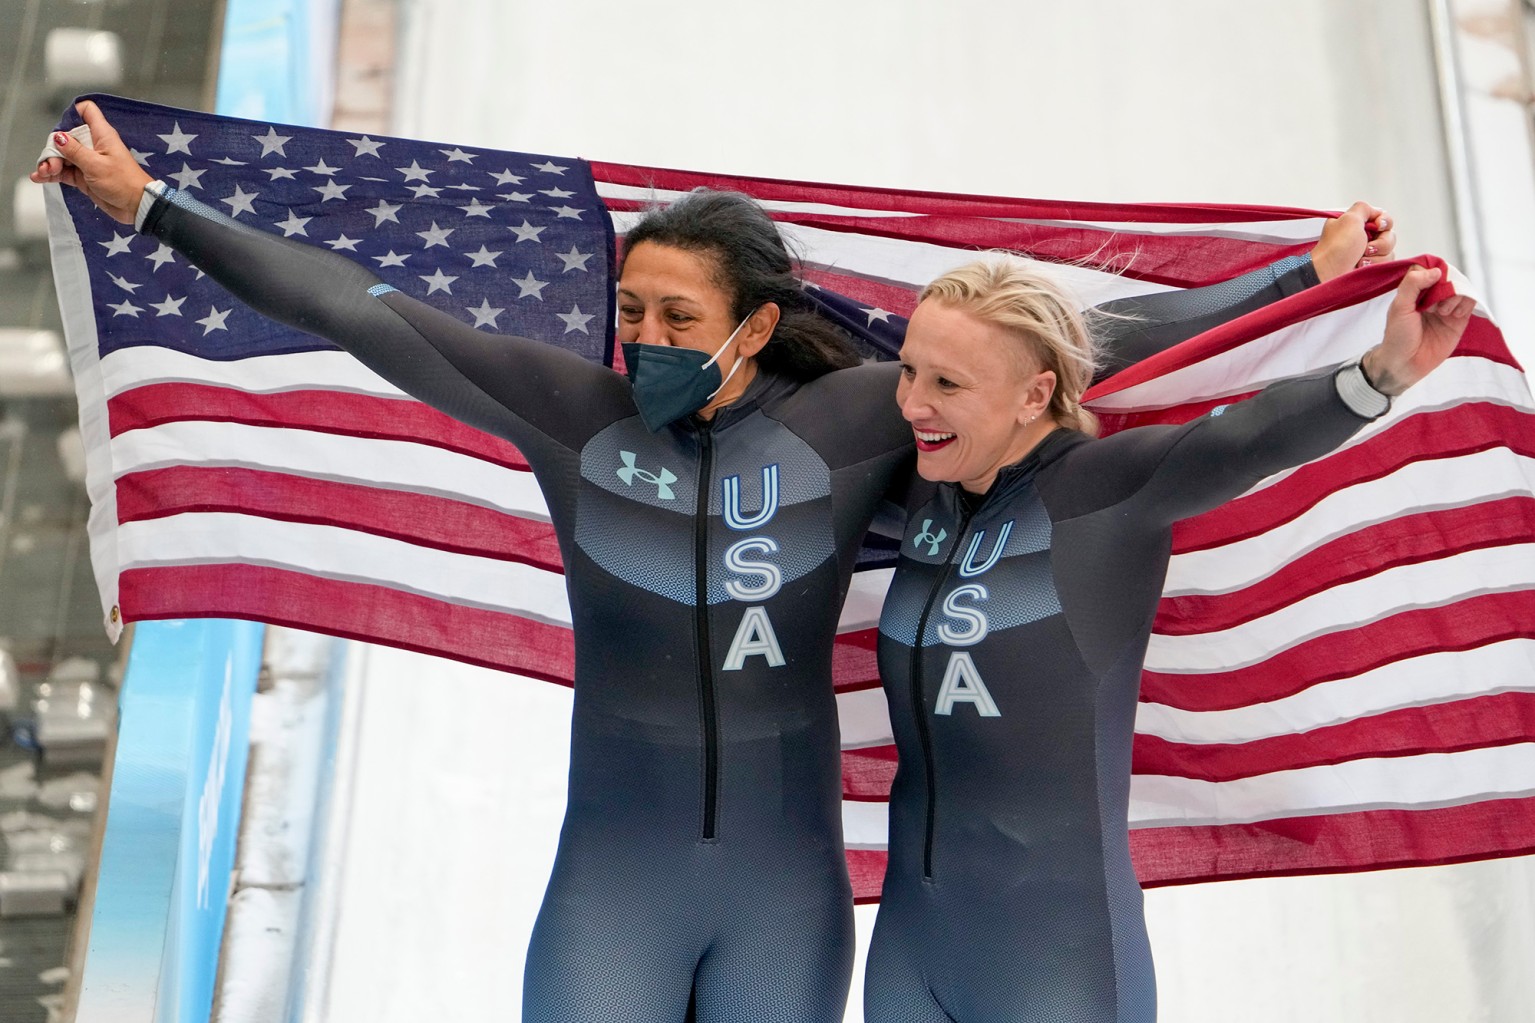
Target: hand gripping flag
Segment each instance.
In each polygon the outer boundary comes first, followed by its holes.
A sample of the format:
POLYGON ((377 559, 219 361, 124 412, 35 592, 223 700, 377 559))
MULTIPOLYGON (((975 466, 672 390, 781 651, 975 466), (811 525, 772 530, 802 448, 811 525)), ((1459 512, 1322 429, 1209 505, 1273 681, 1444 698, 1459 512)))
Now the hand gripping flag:
MULTIPOLYGON (((1223 508, 1181 524, 1144 672, 1132 778, 1132 849, 1143 884, 1438 863, 1535 851, 1535 419, 1525 378, 1482 308, 1455 357, 1337 453, 1268 480, 1223 508)), ((158 242, 108 221, 72 190, 49 189, 51 243, 88 451, 92 558, 108 622, 203 616, 247 617, 422 650, 568 684, 571 678, 570 616, 546 506, 518 451, 410 400, 325 342, 260 319, 158 242)), ((874 354, 894 354, 921 285, 986 248, 1006 248, 1051 263, 1084 303, 1218 282, 1312 247, 1327 215, 1285 208, 1084 204, 896 191, 663 170, 248 122, 108 98, 97 101, 150 172, 244 223, 345 253, 394 286, 485 330, 530 335, 611 365, 614 251, 643 208, 701 186, 738 189, 763 202, 802 257, 807 291, 874 354)), ((1286 377, 1355 357, 1380 336, 1384 309, 1406 263, 1359 270, 1220 327, 1112 377, 1088 394, 1107 431, 1153 422, 1182 422, 1286 377)), ((889 566, 866 558, 843 610, 834 667, 844 742, 844 825, 858 898, 876 898, 884 864, 885 808, 895 758, 874 663, 875 627, 889 566)))

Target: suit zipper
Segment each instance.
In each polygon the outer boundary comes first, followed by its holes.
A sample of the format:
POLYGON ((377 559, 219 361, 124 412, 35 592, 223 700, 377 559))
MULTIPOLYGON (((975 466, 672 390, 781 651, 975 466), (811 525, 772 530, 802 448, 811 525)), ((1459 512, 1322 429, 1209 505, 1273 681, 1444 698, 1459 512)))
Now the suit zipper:
POLYGON ((911 691, 912 705, 924 761, 926 784, 926 805, 923 862, 923 879, 930 881, 933 876, 932 864, 935 827, 936 781, 934 755, 922 684, 922 663, 923 639, 931 611, 939 593, 947 580, 956 554, 967 529, 972 513, 966 510, 962 515, 954 542, 928 597, 918 621, 911 662, 911 691))
POLYGON ((695 525, 695 604, 699 673, 699 706, 704 749, 702 835, 703 841, 714 841, 717 836, 717 814, 719 761, 718 738, 719 726, 708 617, 708 525, 713 456, 712 422, 703 422, 697 427, 701 453, 695 525))

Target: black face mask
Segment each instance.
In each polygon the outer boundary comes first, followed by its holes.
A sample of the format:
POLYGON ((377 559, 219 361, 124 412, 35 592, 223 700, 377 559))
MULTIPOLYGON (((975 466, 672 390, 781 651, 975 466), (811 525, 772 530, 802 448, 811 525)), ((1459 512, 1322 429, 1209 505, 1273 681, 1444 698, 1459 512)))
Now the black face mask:
POLYGON ((633 398, 643 422, 653 432, 704 407, 725 385, 745 360, 738 356, 729 374, 722 378, 717 361, 748 320, 749 315, 734 330, 712 357, 696 349, 631 342, 622 343, 627 375, 633 386, 633 398))

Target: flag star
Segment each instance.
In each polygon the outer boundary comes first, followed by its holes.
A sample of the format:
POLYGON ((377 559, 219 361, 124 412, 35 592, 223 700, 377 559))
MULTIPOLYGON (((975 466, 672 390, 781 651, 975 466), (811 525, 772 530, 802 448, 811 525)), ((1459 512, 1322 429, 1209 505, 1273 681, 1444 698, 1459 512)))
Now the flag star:
POLYGON ((151 157, 156 154, 149 153, 130 148, 130 153, 135 161, 142 166, 147 166, 151 157))
POLYGON ((163 302, 150 304, 157 312, 157 317, 174 316, 182 316, 181 307, 186 301, 186 297, 174 298, 168 296, 163 302))
POLYGON ((427 295, 431 295, 439 290, 451 295, 451 283, 457 280, 458 276, 445 275, 440 267, 435 270, 433 276, 421 275, 420 279, 429 284, 427 295))
POLYGON ((872 327, 875 321, 878 320, 888 324, 891 313, 881 308, 860 308, 860 311, 866 315, 867 319, 867 326, 872 327))
POLYGON ((161 243, 154 253, 147 255, 145 258, 153 264, 152 272, 157 271, 166 263, 173 262, 175 253, 168 245, 161 243))
POLYGON ((200 177, 207 172, 206 169, 198 170, 193 170, 184 162, 180 172, 169 174, 165 176, 176 181, 180 189, 187 190, 194 188, 201 188, 200 177))
POLYGON ((477 154, 470 154, 457 147, 450 150, 446 149, 438 150, 448 157, 449 162, 462 162, 471 163, 477 154))
POLYGON ((136 319, 144 309, 135 305, 129 300, 125 300, 119 304, 108 304, 109 308, 114 310, 113 317, 125 315, 136 319))
POLYGON ((499 315, 504 312, 504 308, 494 308, 490 306, 486 297, 478 308, 466 307, 467 311, 474 315, 475 319, 473 326, 477 328, 487 326, 494 328, 498 327, 496 320, 499 315))
POLYGON ((223 157, 215 160, 213 162, 228 166, 245 166, 246 162, 233 159, 229 157, 223 157))
POLYGON ((557 199, 569 198, 576 193, 568 190, 557 188, 548 189, 539 190, 539 193, 557 199))
POLYGON ((508 185, 521 184, 524 178, 511 172, 510 170, 502 170, 504 171, 491 173, 498 185, 508 185))
POLYGON ((375 217, 375 228, 379 227, 386 221, 400 223, 396 214, 403 207, 399 204, 390 204, 381 198, 377 206, 366 211, 375 217))
POLYGON ((118 235, 114 234, 112 240, 98 243, 107 249, 107 255, 108 257, 129 252, 129 244, 131 240, 131 236, 118 235))
POLYGON ((179 152, 191 155, 189 145, 191 141, 198 137, 196 134, 185 134, 181 130, 178 122, 173 122, 173 132, 168 135, 158 135, 159 138, 167 144, 167 155, 179 152))
POLYGON ((227 330, 226 321, 232 310, 218 310, 216 306, 210 306, 210 312, 208 316, 195 322, 204 327, 204 337, 215 330, 227 330))
POLYGON ((125 278, 109 274, 110 278, 115 285, 131 294, 138 289, 141 285, 127 281, 125 278))
POLYGON ((424 248, 430 248, 436 246, 446 247, 446 238, 456 229, 448 228, 439 228, 434 220, 429 230, 421 232, 416 232, 417 236, 423 238, 425 242, 424 248))
POLYGON ((291 237, 296 234, 308 237, 304 225, 314 218, 303 218, 297 217, 296 212, 290 209, 288 218, 284 221, 274 225, 284 231, 284 237, 291 237))
POLYGON ((567 325, 563 333, 578 331, 585 334, 589 334, 586 324, 594 318, 594 314, 582 314, 578 304, 574 304, 571 312, 556 314, 567 325))
POLYGON ((379 151, 385 143, 373 140, 365 135, 360 138, 346 140, 355 147, 354 159, 367 155, 377 157, 379 151))
POLYGON ((457 183, 446 187, 456 190, 465 191, 477 191, 482 190, 480 186, 464 183, 457 183))
POLYGON ((542 289, 548 286, 548 282, 537 281, 530 269, 522 280, 513 279, 512 283, 516 284, 520 290, 518 298, 533 297, 542 301, 542 289))
POLYGON ((357 251, 356 247, 360 240, 353 240, 342 234, 335 239, 326 241, 323 243, 336 251, 344 249, 350 251, 357 251))
POLYGON ((363 176, 358 180, 377 183, 387 183, 387 179, 383 178, 363 176))
POLYGON ((404 181, 408 182, 414 180, 425 182, 429 180, 429 175, 435 172, 420 167, 418 162, 413 160, 409 168, 404 167, 396 168, 396 170, 404 175, 404 181))
POLYGON ((500 251, 490 251, 483 243, 478 252, 464 254, 472 261, 472 265, 476 267, 483 266, 495 267, 495 259, 504 253, 500 251))
POLYGON ((314 190, 322 194, 322 203, 334 199, 339 200, 344 199, 346 190, 351 186, 347 184, 342 184, 329 180, 324 186, 312 186, 314 190))
POLYGON ((411 186, 411 190, 414 192, 415 198, 420 199, 424 197, 438 197, 442 189, 424 184, 421 185, 411 186))
POLYGON ((261 158, 275 153, 286 158, 284 146, 293 137, 278 135, 273 127, 269 126, 267 134, 263 136, 250 136, 262 146, 261 158))
POLYGON ((322 158, 313 166, 303 168, 306 170, 313 173, 321 175, 332 176, 336 174, 339 168, 329 166, 322 158))
POLYGON ((498 194, 498 198, 512 202, 521 202, 526 203, 530 201, 531 197, 531 193, 512 192, 508 193, 498 194))
POLYGON ((575 270, 588 271, 586 263, 593 257, 594 253, 581 253, 574 244, 569 253, 561 254, 555 256, 565 262, 564 272, 575 270))
POLYGON ((534 168, 539 171, 558 175, 562 175, 568 167, 555 165, 551 161, 547 161, 543 164, 535 164, 534 168))
POLYGON ((380 267, 402 267, 405 265, 406 255, 397 254, 391 249, 386 255, 371 257, 380 263, 380 267))
POLYGON ((470 205, 457 207, 466 213, 466 216, 471 217, 477 216, 489 219, 489 211, 495 208, 492 206, 486 206, 481 204, 477 198, 473 198, 470 205))
POLYGON ((255 213, 253 202, 260 193, 245 193, 240 185, 236 183, 235 192, 232 196, 219 201, 230 207, 230 217, 236 217, 242 212, 255 213))
POLYGON ((549 207, 549 209, 556 214, 558 218, 571 219, 579 220, 583 211, 567 206, 549 207))
POLYGON ((263 170, 270 175, 270 180, 274 182, 280 179, 296 180, 296 174, 291 170, 284 167, 276 167, 274 168, 267 168, 263 170))
POLYGON ((514 227, 510 229, 517 235, 517 242, 530 241, 539 242, 539 236, 547 227, 534 227, 525 218, 521 227, 514 227))

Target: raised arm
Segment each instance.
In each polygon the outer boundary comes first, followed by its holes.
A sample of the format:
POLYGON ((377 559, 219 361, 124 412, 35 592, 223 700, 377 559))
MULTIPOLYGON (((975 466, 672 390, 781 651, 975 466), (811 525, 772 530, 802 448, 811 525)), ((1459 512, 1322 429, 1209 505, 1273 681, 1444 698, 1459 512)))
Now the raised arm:
POLYGON ((1155 520, 1169 522, 1203 512, 1237 496, 1268 475, 1321 456, 1340 445, 1367 422, 1385 413, 1394 397, 1427 375, 1452 353, 1469 322, 1476 303, 1467 296, 1453 296, 1420 312, 1417 300, 1442 276, 1438 269, 1415 267, 1405 276, 1390 307, 1383 340, 1358 361, 1332 371, 1273 384, 1254 398, 1218 409, 1169 433, 1132 430, 1118 436, 1135 445, 1137 433, 1162 450, 1155 469, 1139 496, 1146 512, 1155 520))
POLYGON ((518 441, 531 431, 577 447, 607 404, 622 412, 627 402, 627 386, 620 376, 562 349, 523 338, 487 334, 392 289, 361 266, 338 254, 251 228, 151 178, 139 166, 94 103, 84 100, 77 108, 90 130, 90 144, 60 132, 52 140, 62 157, 42 160, 31 179, 75 186, 111 217, 160 239, 254 310, 289 326, 334 342, 402 390, 465 422, 518 441), (550 399, 577 391, 580 401, 550 399))
POLYGON ((1364 202, 1356 202, 1344 213, 1328 222, 1316 246, 1306 255, 1287 258, 1228 281, 1202 287, 1112 301, 1094 308, 1103 315, 1092 320, 1093 332, 1104 348, 1104 363, 1096 378, 1101 380, 1193 336, 1362 265, 1390 260, 1396 241, 1391 221, 1385 211, 1364 202))

